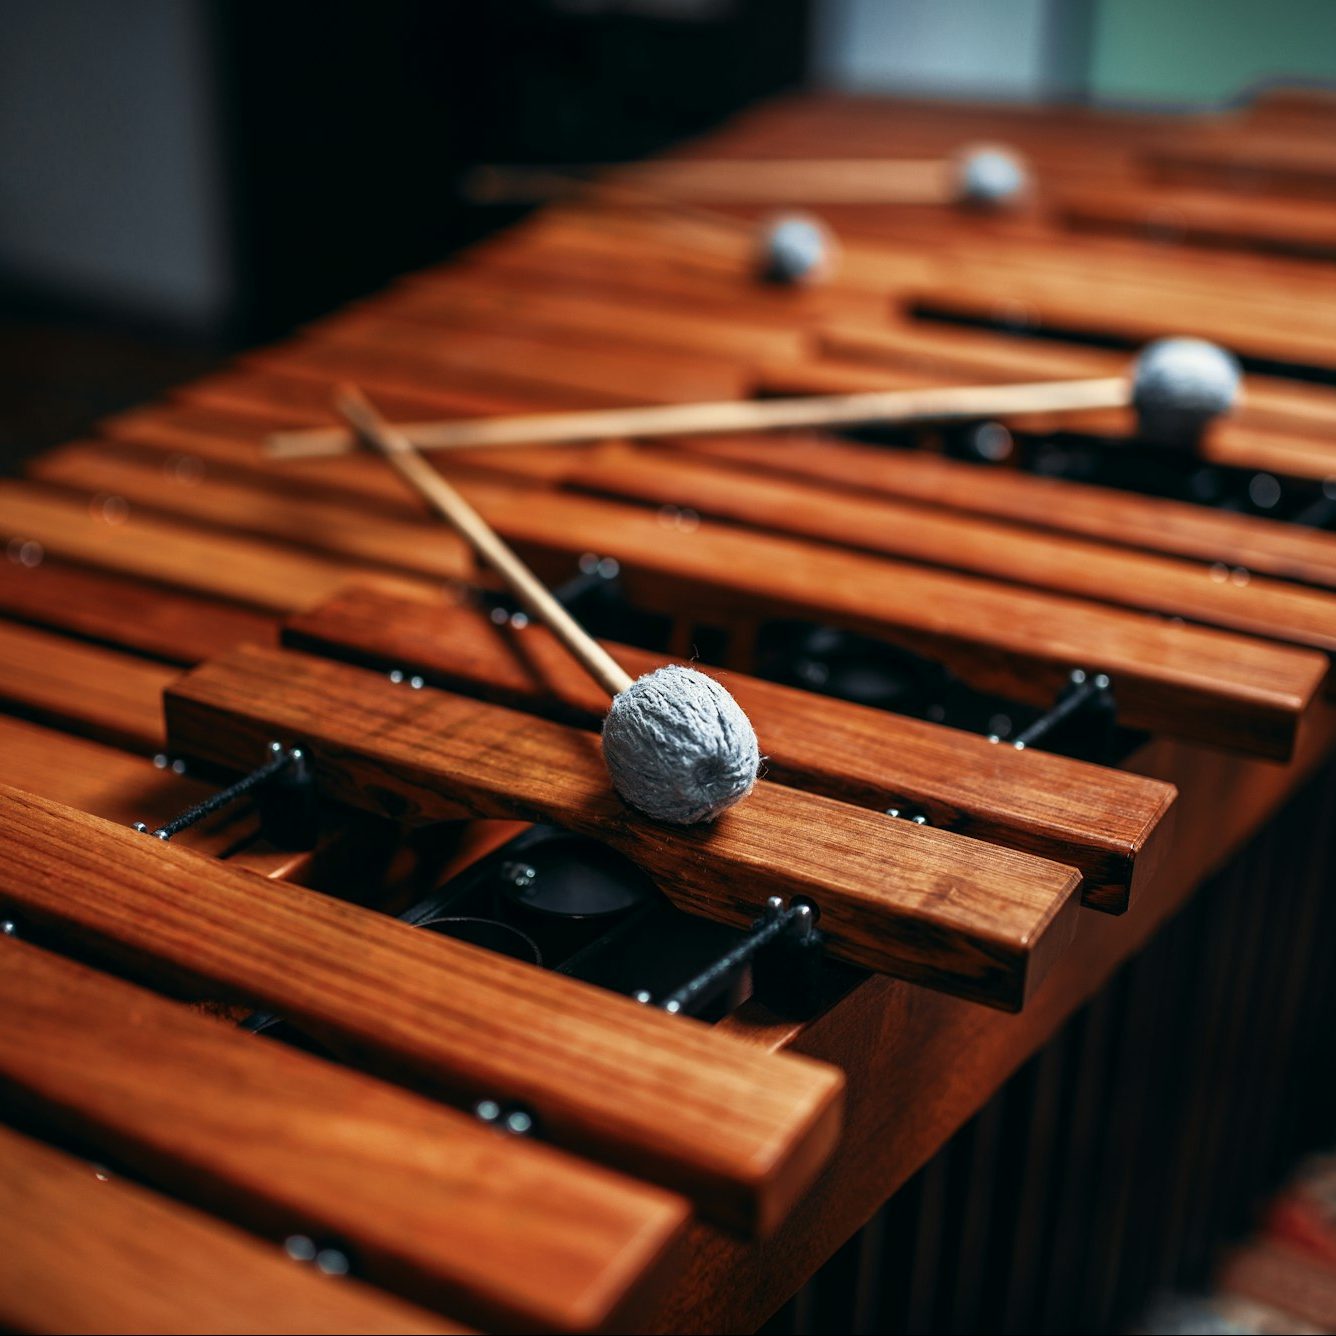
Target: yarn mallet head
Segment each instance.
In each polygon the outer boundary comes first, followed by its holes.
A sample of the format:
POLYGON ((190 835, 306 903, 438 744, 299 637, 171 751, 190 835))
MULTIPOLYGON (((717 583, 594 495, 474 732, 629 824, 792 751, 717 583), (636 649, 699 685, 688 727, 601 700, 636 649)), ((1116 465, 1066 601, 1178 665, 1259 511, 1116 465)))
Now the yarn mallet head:
POLYGON ((501 577, 532 618, 543 623, 581 665, 613 698, 603 731, 603 754, 615 789, 627 803, 656 820, 681 825, 710 821, 748 794, 761 764, 757 739, 747 716, 720 683, 694 669, 670 665, 635 680, 589 635, 472 506, 424 457, 404 433, 384 420, 356 386, 341 389, 334 404, 362 442, 375 450, 472 548, 501 577))
POLYGON ((1178 337, 1154 341, 1143 348, 1132 368, 1132 398, 1142 436, 1167 444, 1193 444, 1210 421, 1231 411, 1240 396, 1241 368, 1233 354, 1202 339, 1178 337))
POLYGON ((760 231, 757 264, 761 277, 770 282, 785 285, 800 285, 815 282, 827 274, 833 265, 835 250, 834 238, 821 220, 806 214, 792 213, 781 215, 765 223, 760 231))
POLYGON ((980 146, 960 152, 954 160, 955 195, 961 202, 983 208, 1001 208, 1016 202, 1028 191, 1030 183, 1029 173, 1021 159, 1006 149, 995 146, 980 146))
POLYGON ((663 822, 684 825, 710 821, 745 796, 755 783, 760 763, 759 745, 750 721, 732 696, 715 679, 688 667, 670 664, 642 677, 614 697, 603 727, 603 754, 616 790, 630 805, 663 822))

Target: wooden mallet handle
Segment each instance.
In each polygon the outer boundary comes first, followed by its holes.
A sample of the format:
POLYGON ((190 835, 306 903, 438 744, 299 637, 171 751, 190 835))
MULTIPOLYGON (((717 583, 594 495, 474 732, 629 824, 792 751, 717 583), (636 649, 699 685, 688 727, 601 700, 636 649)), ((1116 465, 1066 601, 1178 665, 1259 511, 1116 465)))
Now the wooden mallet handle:
MULTIPOLYGON (((1125 377, 976 387, 943 387, 841 395, 663 405, 436 422, 400 423, 395 432, 420 449, 461 449, 770 430, 792 428, 904 423, 919 420, 945 420, 1128 407, 1132 401, 1131 381, 1125 377)), ((274 457, 293 458, 335 455, 355 448, 356 442, 347 432, 336 428, 277 433, 269 438, 268 451, 274 457)))
POLYGON ((337 392, 334 405, 351 426, 359 439, 383 456, 402 478, 469 544, 481 560, 498 573, 529 614, 544 624, 611 697, 631 686, 633 680, 577 622, 462 495, 427 462, 404 433, 384 420, 359 388, 345 385, 337 392))

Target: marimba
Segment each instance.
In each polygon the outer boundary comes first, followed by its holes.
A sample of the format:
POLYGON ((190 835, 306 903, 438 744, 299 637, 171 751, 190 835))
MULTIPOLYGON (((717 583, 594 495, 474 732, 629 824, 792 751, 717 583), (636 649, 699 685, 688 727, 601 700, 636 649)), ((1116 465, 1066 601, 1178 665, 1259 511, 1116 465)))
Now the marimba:
POLYGON ((4 1028, 0 1030, 0 1325, 20 1330, 754 1330, 796 1294, 773 1329, 1037 1330, 1125 1321, 1155 1285, 1193 1278, 1331 1093, 1328 855, 1335 725, 1327 679, 1336 636, 1336 337, 1330 106, 1294 94, 1205 119, 802 97, 745 114, 690 152, 721 157, 934 156, 983 137, 1012 144, 1032 166, 1035 194, 1015 213, 841 204, 822 211, 842 241, 840 269, 821 286, 775 289, 753 277, 746 227, 608 200, 561 199, 448 261, 43 456, 0 488, 0 730, 8 762, 0 818, 4 1028), (329 424, 332 387, 353 379, 398 421, 785 394, 1113 375, 1144 340, 1194 333, 1233 349, 1248 369, 1245 406, 1186 453, 1138 444, 1123 411, 832 435, 813 432, 463 451, 436 462, 635 673, 674 658, 718 672, 755 723, 767 761, 755 793, 711 828, 671 829, 635 816, 610 792, 599 761, 594 688, 371 456, 280 462, 263 448, 274 430, 329 424))

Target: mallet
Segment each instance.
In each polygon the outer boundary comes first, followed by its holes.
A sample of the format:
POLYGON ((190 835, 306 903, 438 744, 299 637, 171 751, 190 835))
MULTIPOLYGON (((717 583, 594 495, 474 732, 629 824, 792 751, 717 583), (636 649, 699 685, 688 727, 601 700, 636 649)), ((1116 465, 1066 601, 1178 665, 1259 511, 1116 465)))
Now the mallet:
POLYGON ((357 387, 342 387, 334 403, 360 441, 379 453, 503 580, 531 616, 543 623, 612 698, 602 735, 603 752, 615 789, 629 805, 662 822, 684 825, 710 821, 751 791, 761 759, 756 735, 745 713, 717 681, 691 668, 671 664, 633 680, 579 624, 460 493, 434 469, 402 432, 385 421, 357 387))
POLYGON ((675 159, 630 166, 588 164, 568 167, 478 167, 465 178, 462 189, 466 199, 479 204, 517 203, 572 196, 597 197, 603 190, 635 189, 683 200, 721 204, 961 204, 997 209, 1017 202, 1029 188, 1029 174, 1017 155, 1000 146, 975 145, 941 159, 675 159))
MULTIPOLYGON (((954 386, 843 395, 659 405, 400 425, 398 431, 421 449, 463 449, 804 428, 957 420, 1134 407, 1144 437, 1169 445, 1190 446, 1211 419, 1231 411, 1239 395, 1240 368, 1231 354, 1203 340, 1176 338, 1153 342, 1140 353, 1128 376, 977 387, 954 386)), ((340 454, 355 447, 355 439, 338 428, 276 433, 267 442, 271 456, 291 458, 340 454)))

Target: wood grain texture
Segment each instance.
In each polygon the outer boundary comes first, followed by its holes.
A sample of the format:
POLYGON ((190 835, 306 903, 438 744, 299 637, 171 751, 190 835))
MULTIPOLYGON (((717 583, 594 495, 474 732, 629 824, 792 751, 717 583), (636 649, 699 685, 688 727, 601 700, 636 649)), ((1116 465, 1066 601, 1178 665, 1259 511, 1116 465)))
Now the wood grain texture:
POLYGON ((750 1053, 699 1025, 568 979, 296 887, 267 881, 16 790, 4 789, 0 809, 0 902, 18 918, 132 968, 155 983, 277 1010, 359 1064, 458 1100, 516 1099, 534 1110, 546 1138, 689 1193, 710 1214, 737 1228, 771 1230, 809 1183, 832 1146, 839 1127, 841 1077, 829 1067, 750 1053))
MULTIPOLYGON (((1059 756, 990 745, 985 738, 732 673, 719 675, 764 739, 767 778, 880 811, 891 807, 924 813, 934 825, 1080 868, 1084 904, 1119 913, 1154 874, 1160 846, 1170 835, 1165 819, 1174 795, 1170 787, 1059 756)), ((588 727, 600 726, 605 704, 599 692, 540 627, 498 627, 487 615, 470 608, 395 599, 373 589, 351 587, 329 603, 289 620, 284 633, 286 644, 386 670, 395 668, 422 673, 430 682, 588 727)), ((610 651, 633 675, 648 672, 670 660, 645 651, 614 644, 610 651)))
MULTIPOLYGON (((675 441, 672 452, 735 460, 748 471, 821 481, 1024 524, 1041 530, 1085 536, 1116 548, 1124 546, 1238 566, 1253 572, 1324 585, 1336 584, 1336 535, 1259 517, 959 461, 920 451, 889 451, 824 435, 789 433, 780 438, 736 436, 675 441)), ((286 478, 324 495, 342 489, 389 500, 389 492, 361 460, 325 460, 319 471, 266 458, 256 445, 266 432, 282 427, 294 396, 303 402, 302 425, 329 424, 328 387, 301 380, 239 372, 227 411, 197 406, 194 387, 182 392, 183 403, 142 410, 115 423, 117 440, 160 465, 164 453, 192 450, 212 472, 240 478, 286 478)), ((1249 378, 1248 405, 1237 423, 1221 423, 1208 442, 1208 453, 1229 464, 1277 464, 1281 471, 1323 478, 1336 464, 1336 454, 1326 438, 1336 426, 1336 393, 1290 381, 1274 396, 1265 378, 1249 378)), ((1056 348, 1055 363, 1038 354, 1046 375, 1065 370, 1087 372, 1119 364, 1123 357, 1081 350, 985 334, 986 354, 969 349, 975 333, 922 323, 906 333, 911 346, 926 345, 933 361, 943 356, 933 341, 965 344, 962 362, 971 375, 1001 375, 993 344, 1016 345, 1011 359, 1035 361, 1035 349, 1056 348)), ((519 448, 471 453, 461 465, 557 482, 596 455, 590 448, 519 448)), ((155 497, 169 507, 189 506, 177 489, 157 487, 155 497)), ((859 339, 881 338, 890 327, 860 330, 859 339)), ((151 480, 147 466, 134 485, 147 491, 151 480)), ((47 457, 53 467, 66 450, 47 457)), ((855 337, 845 328, 841 340, 855 337)))
MULTIPOLYGON (((1014 589, 995 582, 711 523, 666 543, 659 518, 624 505, 460 478, 461 489, 499 533, 553 580, 567 577, 579 556, 590 549, 619 559, 631 597, 657 610, 674 611, 690 604, 704 621, 712 615, 797 616, 879 635, 943 661, 973 684, 1046 705, 1074 665, 1113 674, 1125 719, 1134 726, 1169 730, 1283 758, 1292 747, 1294 727, 1325 669, 1322 657, 1054 594, 1014 589)), ((238 495, 226 504, 240 524, 250 512, 281 509, 295 528, 307 524, 315 540, 330 544, 386 542, 405 567, 430 571, 446 534, 409 547, 389 535, 379 540, 380 516, 345 513, 336 528, 303 520, 307 499, 285 490, 248 507, 238 495)), ((147 486, 148 467, 107 460, 98 476, 138 490, 147 486)), ((313 471, 339 469, 335 491, 367 476, 363 461, 339 460, 307 465, 313 471)), ((265 473, 254 464, 255 446, 243 441, 219 445, 244 471, 265 473)), ((266 461, 276 482, 298 466, 266 461)), ((176 502, 191 508, 212 481, 176 502)), ((332 514, 322 499, 310 502, 324 517, 332 514)), ((363 489, 383 495, 386 478, 363 489)))
POLYGON ((243 1034, 230 1026, 16 940, 4 942, 0 994, 13 1023, 0 1038, 0 1074, 10 1110, 274 1239, 295 1232, 344 1242, 367 1281, 502 1330, 623 1328, 640 1306, 637 1291, 662 1282, 689 1211, 680 1199, 520 1139, 503 1137, 469 1117, 287 1047, 243 1034))
POLYGON ((813 494, 810 485, 778 478, 762 479, 657 452, 650 456, 628 449, 604 454, 570 474, 569 485, 596 494, 691 509, 706 517, 944 568, 1185 619, 1325 651, 1336 651, 1336 597, 1261 577, 1237 584, 1211 565, 1107 548, 1103 543, 1029 532, 1017 527, 958 514, 935 514, 914 504, 850 495, 813 494))
POLYGON ((252 364, 272 368, 296 363, 333 370, 337 376, 362 379, 372 392, 380 385, 406 388, 476 384, 502 390, 511 385, 556 390, 585 400, 585 406, 633 405, 644 402, 681 402, 738 397, 746 390, 746 376, 714 357, 610 347, 602 349, 564 347, 558 342, 512 334, 432 329, 411 321, 398 321, 356 311, 324 320, 301 339, 247 360, 252 364), (369 374, 363 376, 350 369, 361 354, 369 374))
POLYGON ((667 537, 657 517, 596 500, 570 497, 543 507, 485 484, 460 483, 491 524, 528 557, 547 557, 549 570, 560 570, 590 549, 620 561, 624 586, 632 599, 662 611, 691 606, 700 620, 735 614, 794 616, 882 636, 943 662, 973 684, 1020 700, 1048 703, 1073 666, 1108 672, 1115 682, 1121 717, 1130 725, 1285 759, 1292 750, 1297 723, 1328 674, 1326 656, 1046 593, 1011 588, 973 576, 943 572, 702 521, 690 534, 667 537))
POLYGON ((0 1126, 0 1321, 7 1330, 53 1334, 62 1332, 184 1334, 233 1333, 418 1333, 463 1331, 458 1325, 351 1280, 335 1280, 294 1264, 281 1249, 121 1179, 0 1126))
POLYGON ((926 453, 886 451, 828 437, 796 435, 781 442, 758 441, 740 437, 681 443, 684 451, 729 464, 749 474, 762 473, 837 487, 849 494, 884 496, 946 511, 992 517, 1039 532, 1070 533, 1091 539, 1108 549, 1126 548, 1165 553, 1328 587, 1336 587, 1336 535, 1256 517, 1004 469, 990 469, 926 453))
POLYGON ((763 1248, 739 1248, 710 1228, 691 1228, 687 1274, 650 1325, 658 1332, 752 1331, 926 1162, 1079 1007, 1096 994, 1212 871, 1237 854, 1315 769, 1330 758, 1336 739, 1336 711, 1324 704, 1312 724, 1293 765, 1286 767, 1163 739, 1152 742, 1131 760, 1135 771, 1173 779, 1180 790, 1177 835, 1148 894, 1118 919, 1081 915, 1075 946, 1058 965, 1050 983, 1020 1017, 985 1011, 884 978, 870 979, 815 1022, 797 1026, 756 1007, 727 1021, 727 1029, 763 1048, 792 1049, 846 1064, 850 1073, 850 1115, 837 1157, 779 1235, 763 1248))
MULTIPOLYGON (((265 611, 286 612, 326 599, 350 577, 349 565, 278 544, 249 540, 233 534, 223 538, 195 525, 115 508, 111 513, 124 516, 113 523, 89 509, 98 495, 67 492, 27 482, 0 481, 0 538, 39 542, 45 551, 60 560, 189 590, 265 611)), ((388 577, 402 589, 415 583, 402 576, 388 577)))
POLYGON ((71 634, 176 664, 190 664, 242 643, 273 643, 277 633, 276 618, 197 595, 189 596, 146 583, 90 569, 45 560, 32 568, 11 561, 0 566, 0 612, 11 619, 71 634))
MULTIPOLYGON (((1131 725, 1172 731, 1283 758, 1292 747, 1294 726, 1323 674, 1323 657, 1055 594, 1015 589, 970 575, 959 575, 707 522, 667 543, 659 518, 614 503, 460 478, 461 489, 495 528, 552 579, 566 578, 580 554, 592 550, 619 559, 631 597, 657 610, 676 611, 689 604, 707 621, 710 615, 796 616, 877 634, 944 661, 972 683, 1039 704, 1050 701, 1072 666, 1100 669, 1114 675, 1124 716, 1131 725)), ((385 495, 386 478, 377 483, 360 460, 332 460, 306 466, 316 475, 327 469, 331 490, 385 495)), ((261 477, 291 477, 295 464, 255 463, 256 448, 243 437, 216 447, 235 469, 261 477)), ((339 527, 310 526, 321 542, 373 544, 380 517, 345 513, 339 527)), ((141 491, 150 469, 132 462, 104 461, 98 476, 141 491)), ((406 568, 433 562, 440 535, 421 552, 387 538, 406 568)), ((267 499, 300 527, 306 499, 286 493, 267 499)), ((1233 608, 1228 590, 1212 592, 1213 574, 1204 574, 1202 600, 1233 608)), ((51 469, 100 467, 84 450, 78 464, 53 461, 51 469)), ((1290 599, 1321 620, 1323 606, 1297 593, 1290 599)), ((228 504, 241 524, 250 509, 239 498, 228 504)), ((178 503, 189 508, 201 486, 178 503)), ((524 457, 511 465, 528 472, 524 457)), ((324 500, 310 503, 328 515, 324 500)))
MULTIPOLYGON (((216 791, 216 787, 158 766, 145 757, 16 718, 0 715, 0 753, 5 757, 10 777, 20 779, 26 791, 130 829, 139 820, 153 827, 181 813, 216 791)), ((174 836, 173 845, 218 858, 263 876, 303 880, 323 857, 329 856, 328 839, 322 839, 317 852, 277 850, 260 836, 258 817, 249 803, 225 809, 174 836)), ((350 839, 366 833, 349 829, 350 839)))
POLYGON ((88 644, 42 630, 0 621, 0 698, 9 708, 134 751, 148 754, 162 749, 165 740, 161 710, 161 692, 177 675, 173 668, 128 654, 88 644))
POLYGON ((1070 868, 761 781, 748 798, 707 827, 670 828, 631 812, 613 792, 594 735, 433 689, 408 693, 379 674, 298 654, 243 650, 194 671, 174 684, 166 699, 170 737, 180 751, 237 766, 273 735, 308 746, 322 785, 333 797, 409 820, 455 815, 549 821, 601 840, 641 865, 681 909, 744 926, 755 920, 769 895, 811 898, 834 953, 856 964, 909 977, 1003 1007, 1020 1007, 1071 934, 1078 874, 1070 868))

